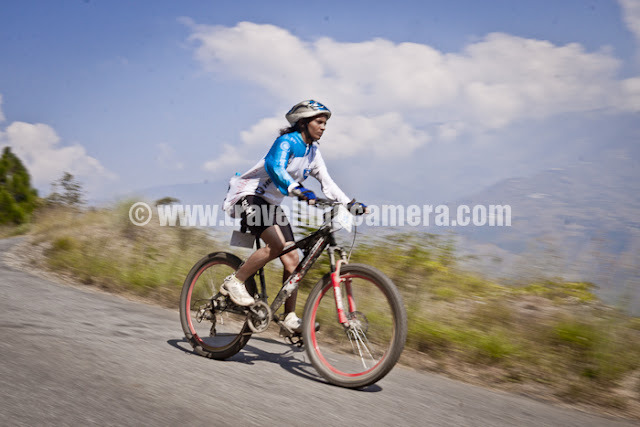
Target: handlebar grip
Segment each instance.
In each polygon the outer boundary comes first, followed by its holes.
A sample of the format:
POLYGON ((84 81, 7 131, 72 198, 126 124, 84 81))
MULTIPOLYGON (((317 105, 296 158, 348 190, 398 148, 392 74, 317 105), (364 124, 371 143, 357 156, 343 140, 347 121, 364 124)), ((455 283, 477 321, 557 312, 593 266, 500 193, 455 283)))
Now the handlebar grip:
POLYGON ((320 207, 330 207, 339 204, 339 203, 329 199, 323 198, 316 198, 315 201, 314 205, 320 207))

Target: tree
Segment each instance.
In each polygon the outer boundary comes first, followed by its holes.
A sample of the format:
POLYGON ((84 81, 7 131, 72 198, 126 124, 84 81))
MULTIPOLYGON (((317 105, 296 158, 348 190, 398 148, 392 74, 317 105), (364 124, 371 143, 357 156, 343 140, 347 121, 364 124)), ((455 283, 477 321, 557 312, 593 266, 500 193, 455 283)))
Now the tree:
POLYGON ((52 193, 47 198, 48 203, 63 205, 71 207, 77 207, 84 204, 84 192, 81 184, 77 181, 71 173, 65 171, 62 177, 52 183, 52 193))
POLYGON ((37 191, 31 187, 31 178, 26 168, 20 159, 11 151, 10 147, 5 147, 0 158, 0 224, 5 224, 9 223, 20 224, 26 222, 35 208, 38 200, 37 191))
POLYGON ((179 199, 169 196, 165 197, 164 197, 155 201, 155 204, 156 206, 161 205, 170 205, 174 203, 179 203, 180 201, 179 199))

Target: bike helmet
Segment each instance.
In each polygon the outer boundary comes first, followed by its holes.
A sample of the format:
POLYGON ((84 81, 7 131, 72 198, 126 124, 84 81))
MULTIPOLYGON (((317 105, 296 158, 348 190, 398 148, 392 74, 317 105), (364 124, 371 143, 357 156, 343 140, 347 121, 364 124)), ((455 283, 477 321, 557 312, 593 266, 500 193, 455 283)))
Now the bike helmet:
POLYGON ((292 127, 294 125, 301 119, 304 118, 312 117, 316 116, 320 114, 325 114, 328 120, 331 116, 331 111, 327 107, 320 103, 316 101, 312 100, 306 100, 297 104, 286 114, 286 118, 292 127))

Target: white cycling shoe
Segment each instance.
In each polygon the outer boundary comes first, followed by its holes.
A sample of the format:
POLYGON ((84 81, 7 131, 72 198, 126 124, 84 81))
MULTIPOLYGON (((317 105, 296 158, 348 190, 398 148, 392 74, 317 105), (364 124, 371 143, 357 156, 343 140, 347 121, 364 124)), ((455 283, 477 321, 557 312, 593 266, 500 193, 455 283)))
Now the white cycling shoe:
POLYGON ((252 306, 255 302, 254 298, 247 292, 245 285, 236 278, 234 274, 227 277, 224 281, 220 288, 220 293, 225 296, 228 295, 235 304, 239 306, 252 306))
POLYGON ((301 333, 302 331, 302 319, 298 318, 295 312, 291 312, 289 313, 288 313, 283 322, 286 327, 292 331, 297 333, 301 333))

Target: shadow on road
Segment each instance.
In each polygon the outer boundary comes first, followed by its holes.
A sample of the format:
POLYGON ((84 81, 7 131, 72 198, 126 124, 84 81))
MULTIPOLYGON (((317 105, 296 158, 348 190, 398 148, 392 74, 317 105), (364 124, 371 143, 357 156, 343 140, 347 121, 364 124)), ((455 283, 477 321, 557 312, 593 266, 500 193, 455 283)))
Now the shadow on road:
MULTIPOLYGON (((263 342, 272 345, 276 345, 283 348, 281 353, 279 348, 277 351, 265 351, 249 344, 244 347, 242 351, 230 358, 224 361, 217 361, 225 363, 233 362, 254 365, 256 361, 273 363, 278 365, 288 372, 297 376, 313 381, 329 385, 326 381, 317 374, 311 364, 300 359, 296 358, 296 354, 304 354, 304 349, 296 347, 292 347, 279 341, 268 338, 260 337, 252 337, 252 340, 263 342)), ((166 341, 169 345, 180 350, 197 356, 186 339, 173 339, 166 341)), ((377 392, 382 391, 382 388, 375 384, 362 389, 354 390, 360 392, 377 392)))

